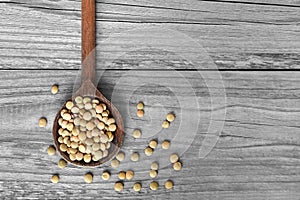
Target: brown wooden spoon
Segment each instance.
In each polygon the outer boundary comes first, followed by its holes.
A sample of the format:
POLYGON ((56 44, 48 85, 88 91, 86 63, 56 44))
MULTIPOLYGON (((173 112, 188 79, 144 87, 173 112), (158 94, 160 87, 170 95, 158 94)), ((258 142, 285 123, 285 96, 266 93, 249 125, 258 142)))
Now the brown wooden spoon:
POLYGON ((82 160, 83 161, 72 161, 69 156, 66 152, 62 152, 59 147, 60 145, 58 141, 59 134, 58 133, 59 126, 58 121, 60 117, 61 110, 65 108, 66 102, 58 113, 54 121, 53 130, 53 135, 55 144, 59 152, 64 159, 73 164, 78 166, 87 167, 96 167, 110 160, 117 154, 119 150, 122 145, 124 137, 124 131, 122 118, 119 112, 113 104, 108 100, 104 96, 97 88, 95 85, 96 63, 95 51, 96 43, 96 6, 95 0, 82 0, 82 66, 81 83, 81 87, 77 90, 72 98, 72 101, 75 97, 80 96, 84 97, 86 96, 98 99, 101 102, 105 103, 112 116, 116 122, 117 128, 114 135, 114 139, 111 146, 109 150, 108 156, 96 162, 92 161, 90 163, 86 163, 82 160))

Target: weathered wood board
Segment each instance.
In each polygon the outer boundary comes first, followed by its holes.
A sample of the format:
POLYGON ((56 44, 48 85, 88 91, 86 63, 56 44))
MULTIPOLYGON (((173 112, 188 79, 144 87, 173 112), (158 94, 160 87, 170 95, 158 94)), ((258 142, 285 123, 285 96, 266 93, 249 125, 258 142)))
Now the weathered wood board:
POLYGON ((53 143, 51 131, 54 116, 64 101, 72 95, 80 74, 81 20, 81 0, 76 0, 0 0, 0 147, 2 151, 0 159, 0 199, 170 199, 237 199, 300 199, 300 136, 299 132, 300 110, 300 58, 299 22, 300 18, 300 0, 189 0, 185 1, 175 0, 128 0, 124 1, 106 0, 97 1, 97 42, 99 89, 117 105, 125 119, 126 137, 122 149, 127 157, 118 170, 105 166, 101 168, 88 170, 70 166, 62 170, 57 167, 59 156, 49 157, 46 152, 47 146, 53 143), (156 150, 152 158, 148 160, 142 152, 151 138, 172 140, 171 151, 156 150), (133 182, 125 182, 125 190, 120 194, 112 190, 118 171, 134 169, 136 174, 133 182), (154 159, 162 163, 157 180, 161 186, 155 193, 149 189, 149 165, 154 159), (167 156, 176 151, 182 154, 183 170, 175 173, 167 163, 167 156), (161 122, 169 111, 176 112, 177 118, 168 130, 160 130, 161 122), (140 100, 144 101, 146 114, 142 120, 135 116, 135 104, 140 100), (100 177, 101 171, 109 168, 113 174, 112 179, 105 183, 100 177), (129 162, 129 154, 135 151, 141 152, 141 161, 135 163, 129 162), (83 175, 90 170, 95 176, 93 184, 84 184, 83 175), (37 120, 44 115, 50 121, 45 129, 37 128, 37 120), (139 140, 132 139, 131 133, 134 128, 143 129, 143 137, 139 140), (167 179, 172 179, 176 185, 172 191, 166 191, 162 186, 167 179), (142 182, 144 187, 140 193, 135 193, 131 190, 135 180, 142 182), (56 185, 50 183, 52 173, 59 173, 62 181, 56 185), (60 91, 56 96, 50 93, 51 84, 60 84, 60 91), (210 153, 204 158, 199 157, 203 146, 210 153), (215 137, 214 130, 221 130, 219 137, 215 137))

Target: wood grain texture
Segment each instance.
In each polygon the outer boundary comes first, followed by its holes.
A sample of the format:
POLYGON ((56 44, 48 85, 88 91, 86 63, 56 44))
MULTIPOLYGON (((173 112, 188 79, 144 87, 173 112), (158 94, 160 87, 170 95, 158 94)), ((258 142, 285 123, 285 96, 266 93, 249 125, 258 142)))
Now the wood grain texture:
MULTIPOLYGON (((51 198, 70 199, 74 198, 87 199, 99 198, 106 199, 239 199, 299 199, 300 195, 300 137, 299 132, 300 108, 300 72, 221 72, 226 90, 227 101, 225 106, 211 104, 211 97, 221 97, 220 92, 222 87, 216 86, 209 91, 206 82, 216 82, 220 80, 214 72, 201 72, 201 75, 191 71, 174 72, 170 71, 110 71, 97 71, 101 79, 98 86, 105 96, 114 97, 113 101, 127 118, 125 129, 127 133, 122 150, 126 153, 126 159, 117 170, 112 169, 112 179, 107 182, 101 181, 100 174, 107 167, 90 170, 95 174, 94 184, 83 184, 83 174, 89 171, 70 166, 62 170, 57 167, 58 156, 49 157, 46 152, 47 146, 53 143, 51 134, 52 122, 57 111, 65 100, 71 96, 76 78, 80 72, 65 70, 55 70, 15 71, 7 70, 0 73, 0 116, 1 132, 0 145, 2 152, 0 160, 0 196, 5 199, 38 199, 51 198), (158 182, 163 185, 165 180, 172 179, 176 187, 171 191, 166 191, 161 187, 156 193, 147 189, 150 182, 148 173, 151 160, 159 160, 162 164, 171 152, 158 149, 150 159, 145 157, 142 152, 150 138, 164 139, 173 137, 180 127, 191 122, 190 127, 194 126, 193 121, 181 118, 182 109, 187 110, 192 117, 195 112, 201 112, 199 128, 189 148, 182 156, 183 168, 181 172, 174 173, 170 166, 166 166, 159 170, 158 182), (217 144, 211 153, 204 159, 198 159, 198 152, 205 137, 211 135, 207 132, 212 114, 222 113, 226 109, 225 125, 217 144), (125 182, 125 190, 120 194, 114 192, 113 185, 116 180, 118 170, 135 169, 136 176, 133 182, 125 182), (161 132, 159 127, 166 113, 174 111, 177 117, 169 130, 161 132), (146 104, 144 120, 140 120, 134 115, 136 103, 142 99, 146 104), (143 129, 143 138, 135 141, 130 135, 133 129, 138 127, 143 129), (45 129, 37 128, 37 122, 40 116, 48 117, 49 124, 45 129), (135 193, 131 190, 134 181, 142 181, 145 188, 139 193, 135 193), (129 162, 129 154, 134 151, 140 152, 141 160, 137 163, 129 162), (50 183, 51 173, 60 173, 61 183, 54 185, 50 183), (60 84, 60 92, 56 95, 49 94, 52 83, 60 84), (195 97, 200 107, 181 107, 182 100, 191 104, 195 97), (204 80, 200 77, 207 77, 208 73, 211 80, 204 80), (195 90, 194 94, 186 92, 191 88, 195 90), (150 80, 154 85, 147 84, 150 80), (124 103, 123 99, 130 99, 124 103)), ((187 138, 181 141, 181 145, 189 145, 187 138)))
MULTIPOLYGON (((178 49, 179 56, 187 52, 194 54, 199 53, 199 49, 190 46, 182 47, 182 43, 177 43, 173 38, 169 38, 165 30, 171 30, 185 35, 201 45, 219 69, 299 69, 299 54, 300 50, 299 31, 299 1, 274 1, 274 4, 280 4, 284 6, 273 6, 271 1, 262 1, 268 5, 260 5, 258 1, 237 2, 203 1, 190 0, 183 2, 178 0, 174 1, 163 1, 159 0, 151 1, 120 1, 109 0, 97 2, 97 34, 97 42, 100 47, 96 57, 100 58, 97 65, 103 68, 124 69, 130 69, 140 67, 139 63, 155 60, 161 64, 161 68, 166 65, 178 69, 191 69, 189 65, 178 65, 178 55, 165 57, 163 52, 154 53, 147 51, 141 43, 136 44, 141 55, 131 54, 127 51, 132 45, 131 41, 139 37, 143 42, 149 39, 147 34, 135 33, 131 30, 142 30, 146 28, 155 27, 162 30, 153 41, 154 47, 167 47, 173 49, 178 49), (123 54, 128 55, 116 65, 112 66, 107 65, 114 59, 116 54, 123 54), (117 37, 112 35, 116 33, 122 33, 117 37)), ((72 1, 68 0, 56 1, 45 0, 39 1, 0 1, 1 6, 0 27, 0 69, 80 69, 80 39, 81 35, 80 16, 80 1, 72 1)), ((195 68, 206 69, 210 67, 203 65, 195 68)))

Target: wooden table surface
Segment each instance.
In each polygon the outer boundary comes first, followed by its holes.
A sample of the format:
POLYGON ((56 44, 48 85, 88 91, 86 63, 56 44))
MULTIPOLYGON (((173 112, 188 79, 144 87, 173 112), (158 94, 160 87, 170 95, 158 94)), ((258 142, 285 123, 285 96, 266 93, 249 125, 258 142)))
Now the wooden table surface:
POLYGON ((62 170, 56 166, 60 156, 48 157, 46 150, 53 142, 51 130, 55 114, 66 99, 71 96, 78 80, 81 58, 81 0, 0 0, 0 150, 0 199, 214 199, 300 199, 300 70, 300 0, 152 0, 128 0, 124 1, 108 0, 97 0, 97 46, 99 89, 117 105, 125 121, 126 135, 122 150, 127 154, 119 169, 111 169, 108 164, 103 167, 89 170, 70 166, 62 170), (151 159, 143 156, 143 150, 151 138, 172 140, 172 149, 168 151, 157 149, 151 159), (125 189, 119 194, 112 189, 119 170, 133 169, 136 174, 134 181, 125 182, 125 189), (159 191, 151 191, 148 186, 151 180, 148 176, 150 161, 158 160, 161 164, 157 180, 160 184, 159 191), (182 154, 183 170, 175 173, 166 161, 171 152, 182 154), (161 130, 161 123, 167 112, 175 112, 177 117, 168 130, 161 130), (141 100, 145 102, 145 117, 139 120, 135 115, 135 104, 141 100), (89 171, 94 172, 94 184, 84 184, 83 175, 89 171), (142 128, 143 137, 135 141, 131 135, 133 128, 142 128), (46 128, 39 128, 36 123, 41 116, 47 117, 49 123, 46 128), (136 163, 130 162, 129 157, 134 150, 140 152, 141 160, 136 163), (112 178, 105 182, 99 177, 104 169, 111 170, 112 178), (168 179, 174 180, 175 187, 167 192, 162 185, 168 179), (140 181, 144 186, 140 193, 133 192, 132 186, 135 181, 140 181), (52 184, 50 180, 53 173, 60 173, 61 180, 59 184, 52 184), (57 95, 51 95, 50 90, 53 84, 59 84, 60 90, 57 95))

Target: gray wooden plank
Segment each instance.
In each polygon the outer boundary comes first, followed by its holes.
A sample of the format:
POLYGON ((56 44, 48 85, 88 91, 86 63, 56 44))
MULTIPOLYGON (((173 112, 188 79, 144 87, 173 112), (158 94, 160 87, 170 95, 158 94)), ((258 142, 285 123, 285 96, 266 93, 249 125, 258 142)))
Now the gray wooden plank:
POLYGON ((124 71, 109 70, 97 72, 101 79, 98 85, 101 91, 108 97, 113 97, 113 101, 119 108, 125 120, 126 136, 122 151, 126 152, 126 159, 118 169, 110 169, 113 175, 111 181, 105 182, 100 179, 100 174, 107 166, 91 170, 95 175, 95 183, 88 185, 83 183, 83 176, 88 170, 70 166, 60 171, 55 164, 60 156, 49 157, 46 152, 47 146, 53 143, 51 135, 51 126, 56 112, 66 99, 71 96, 79 72, 68 70, 2 70, 0 74, 0 124, 1 130, 0 146, 2 153, 0 160, 0 196, 7 199, 66 198, 92 199, 96 197, 107 199, 221 199, 299 199, 300 166, 299 153, 299 134, 300 105, 299 72, 221 72, 227 98, 225 108, 222 102, 222 85, 217 84, 220 80, 218 72, 172 71, 124 71), (189 128, 184 131, 193 136, 192 128, 198 120, 184 117, 186 111, 191 117, 200 112, 200 123, 191 144, 189 138, 182 139, 180 143, 171 142, 176 149, 165 152, 159 148, 149 160, 142 153, 150 138, 173 139, 178 130, 188 124, 189 128), (152 192, 147 188, 150 181, 148 175, 149 165, 153 159, 165 164, 169 154, 181 149, 182 146, 190 146, 182 155, 183 171, 175 173, 167 165, 160 169, 158 180, 162 187, 156 192, 152 192), (225 124, 217 144, 206 158, 199 158, 199 150, 206 138, 212 136, 208 131, 209 123, 222 120, 222 114, 226 110, 225 124), (132 191, 133 181, 125 183, 125 190, 120 194, 114 192, 113 185, 116 180, 118 170, 135 169, 136 175, 135 181, 141 181, 145 187, 138 195, 132 191), (160 124, 168 111, 174 111, 178 116, 168 131, 160 132, 160 124), (142 121, 134 116, 135 104, 140 100, 144 100, 146 114, 142 121), (144 138, 135 141, 130 135, 136 126, 142 128, 144 138), (129 162, 129 156, 132 151, 141 151, 141 160, 137 163, 129 162), (48 117, 49 123, 45 129, 37 128, 37 120, 42 116, 48 117), (162 186, 166 179, 172 179, 176 187, 170 192, 164 190, 162 186), (52 173, 60 173, 62 182, 55 186, 49 182, 52 173), (56 95, 50 95, 50 88, 53 83, 60 84, 60 92, 56 95), (193 100, 199 102, 199 107, 194 107, 193 100), (214 104, 210 103, 212 99, 221 99, 214 104), (209 89, 209 83, 214 83, 209 89), (192 88, 194 93, 188 92, 192 88))
MULTIPOLYGON (((299 54, 300 50, 298 21, 300 8, 292 7, 264 6, 243 4, 212 2, 190 0, 185 2, 177 1, 140 1, 119 3, 112 1, 98 2, 98 51, 99 63, 103 68, 126 69, 131 69, 135 67, 142 67, 140 63, 155 59, 162 69, 167 66, 179 69, 191 69, 189 65, 178 63, 178 57, 186 53, 195 55, 205 51, 219 69, 299 69, 299 54), (145 45, 145 41, 150 41, 153 48, 164 48, 177 50, 175 55, 165 55, 167 52, 155 51, 145 45), (107 65, 115 60, 116 54, 126 56, 115 65, 111 66, 107 65), (185 35, 191 41, 181 41, 177 43, 180 39, 169 32, 185 35), (148 28, 158 28, 161 31, 152 35, 148 28), (135 47, 140 56, 134 52, 132 56, 127 50, 135 47), (192 40, 201 47, 188 45, 192 40)), ((0 69, 78 69, 80 65, 80 1, 70 1, 64 0, 57 2, 45 0, 41 1, 1 1, 0 34, 0 69)), ((196 65, 198 69, 210 68, 210 66, 196 65)), ((201 58, 196 61, 201 63, 201 58)))

